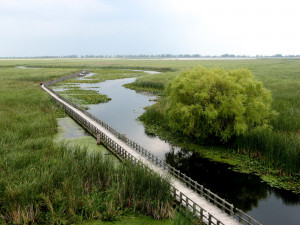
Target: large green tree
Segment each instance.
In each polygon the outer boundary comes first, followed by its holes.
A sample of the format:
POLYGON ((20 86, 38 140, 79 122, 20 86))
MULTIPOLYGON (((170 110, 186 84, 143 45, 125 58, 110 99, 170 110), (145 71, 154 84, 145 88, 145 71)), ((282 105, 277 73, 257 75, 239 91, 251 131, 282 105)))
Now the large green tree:
POLYGON ((256 81, 251 73, 248 69, 237 69, 233 70, 215 69, 209 69, 201 67, 185 71, 171 82, 167 89, 167 99, 168 105, 166 113, 168 119, 169 127, 186 135, 203 138, 214 136, 219 138, 224 142, 228 141, 231 137, 245 133, 251 129, 260 126, 268 126, 268 122, 274 113, 271 109, 271 95, 269 91, 264 88, 261 82, 256 81))

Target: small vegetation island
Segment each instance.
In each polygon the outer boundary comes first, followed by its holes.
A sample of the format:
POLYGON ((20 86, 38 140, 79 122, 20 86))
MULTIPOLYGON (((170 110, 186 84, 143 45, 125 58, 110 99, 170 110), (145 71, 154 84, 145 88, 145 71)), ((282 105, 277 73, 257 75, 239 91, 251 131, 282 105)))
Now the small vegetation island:
POLYGON ((229 164, 235 170, 245 173, 253 173, 272 186, 300 193, 300 61, 297 57, 287 58, 248 59, 188 60, 141 60, 88 58, 34 59, 0 59, 0 163, 0 224, 172 224, 199 224, 190 213, 182 211, 174 202, 168 177, 163 177, 142 167, 136 166, 127 161, 119 162, 82 146, 70 146, 63 142, 55 142, 54 138, 58 131, 57 117, 66 116, 62 110, 51 101, 51 97, 39 87, 39 83, 88 69, 94 75, 84 80, 77 79, 61 82, 61 85, 69 85, 68 90, 60 90, 60 94, 83 107, 93 104, 104 103, 110 101, 110 97, 92 90, 81 90, 75 83, 98 83, 106 80, 136 77, 136 81, 123 86, 142 92, 153 92, 157 97, 156 103, 146 108, 144 114, 140 118, 149 133, 155 134, 168 141, 211 160, 229 164), (147 74, 135 70, 153 70, 162 72, 157 74, 147 74))

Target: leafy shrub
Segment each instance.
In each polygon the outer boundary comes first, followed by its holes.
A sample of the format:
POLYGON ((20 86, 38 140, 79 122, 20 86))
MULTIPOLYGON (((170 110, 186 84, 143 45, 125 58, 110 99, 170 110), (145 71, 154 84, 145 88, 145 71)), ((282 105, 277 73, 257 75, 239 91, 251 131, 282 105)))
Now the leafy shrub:
POLYGON ((167 88, 167 99, 169 106, 167 110, 167 114, 169 119, 169 126, 174 130, 189 136, 193 136, 197 138, 206 138, 212 136, 218 137, 221 141, 226 142, 232 137, 244 134, 248 131, 256 127, 264 127, 268 126, 269 121, 275 113, 271 109, 271 95, 269 91, 264 88, 261 82, 254 80, 253 76, 248 69, 237 69, 233 70, 215 69, 210 69, 198 67, 194 69, 185 71, 171 82, 167 88))

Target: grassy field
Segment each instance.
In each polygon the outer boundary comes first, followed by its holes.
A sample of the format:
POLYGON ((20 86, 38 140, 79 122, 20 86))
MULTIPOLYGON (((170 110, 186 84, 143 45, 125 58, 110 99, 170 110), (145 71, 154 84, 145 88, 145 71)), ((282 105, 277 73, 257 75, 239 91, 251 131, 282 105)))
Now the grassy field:
POLYGON ((52 68, 30 69, 19 69, 5 65, 0 61, 0 80, 1 84, 0 95, 0 126, 1 130, 0 137, 0 223, 19 224, 69 224, 88 219, 100 218, 104 220, 111 220, 118 219, 122 214, 124 209, 129 209, 151 216, 156 219, 172 217, 173 211, 173 200, 170 196, 170 189, 168 181, 139 167, 133 167, 128 162, 116 167, 113 161, 108 160, 98 153, 90 154, 83 149, 54 144, 53 139, 57 131, 57 122, 56 117, 58 113, 48 94, 40 89, 39 82, 75 72, 78 68, 52 68))

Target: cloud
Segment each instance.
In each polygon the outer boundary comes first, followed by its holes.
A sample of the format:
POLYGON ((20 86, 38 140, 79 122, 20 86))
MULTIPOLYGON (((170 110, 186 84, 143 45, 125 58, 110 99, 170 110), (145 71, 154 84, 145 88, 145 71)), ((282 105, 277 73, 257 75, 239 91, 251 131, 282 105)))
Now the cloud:
POLYGON ((262 0, 245 1, 233 0, 222 1, 218 0, 202 1, 194 0, 69 0, 0 0, 0 27, 2 35, 0 42, 4 43, 1 48, 1 54, 9 55, 15 47, 27 43, 16 53, 28 52, 32 54, 46 54, 54 49, 47 46, 61 46, 56 48, 57 55, 64 54, 60 49, 75 54, 88 54, 92 53, 107 54, 124 54, 187 53, 214 54, 232 53, 237 54, 270 54, 277 52, 292 54, 299 54, 298 40, 300 39, 300 16, 295 0, 276 1, 262 0))
POLYGON ((190 43, 187 47, 189 51, 195 50, 201 53, 214 54, 230 53, 239 54, 273 54, 279 51, 294 54, 299 54, 300 48, 296 40, 300 38, 300 17, 298 3, 296 0, 288 0, 284 1, 272 0, 254 0, 250 1, 230 0, 225 1, 217 0, 204 1, 194 0, 166 0, 162 1, 156 1, 161 11, 173 18, 175 23, 180 27, 185 34, 185 40, 190 43))
POLYGON ((111 13, 112 8, 107 4, 104 1, 90 0, 41 0, 43 1, 38 0, 0 0, 0 4, 1 6, 0 11, 2 15, 5 14, 8 16, 17 16, 25 18, 29 18, 44 19, 44 18, 56 20, 58 18, 65 18, 69 17, 76 18, 80 18, 84 15, 97 13, 99 15, 111 13))

